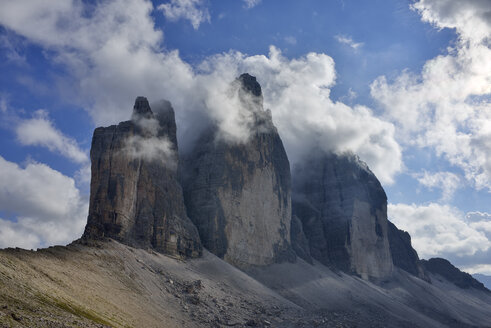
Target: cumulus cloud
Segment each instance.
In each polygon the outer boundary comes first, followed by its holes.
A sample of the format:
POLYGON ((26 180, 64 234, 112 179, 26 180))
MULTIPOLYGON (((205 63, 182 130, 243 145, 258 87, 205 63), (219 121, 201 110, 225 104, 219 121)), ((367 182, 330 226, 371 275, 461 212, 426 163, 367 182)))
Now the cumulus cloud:
MULTIPOLYGON (((174 105, 179 126, 180 141, 191 131, 195 132, 205 115, 216 121, 225 133, 243 133, 237 123, 242 114, 235 98, 226 96, 232 80, 245 71, 257 76, 263 87, 265 107, 272 109, 274 121, 284 141, 291 160, 295 163, 302 155, 303 151, 317 145, 328 151, 353 151, 366 161, 383 182, 391 183, 394 175, 401 170, 402 164, 400 148, 394 138, 394 126, 376 117, 369 108, 362 106, 351 106, 330 100, 330 89, 335 83, 335 72, 333 59, 325 54, 311 53, 299 58, 290 60, 284 57, 277 48, 271 47, 269 56, 249 56, 233 51, 207 58, 195 69, 183 62, 176 51, 166 52, 161 50, 162 34, 154 28, 150 13, 152 7, 149 2, 137 0, 114 0, 97 5, 88 18, 78 6, 53 6, 53 12, 39 17, 36 12, 25 13, 16 18, 0 16, 0 22, 28 38, 54 50, 56 61, 65 64, 70 71, 82 104, 89 110, 97 124, 114 123, 128 118, 128 104, 132 103, 134 94, 145 94, 150 99, 168 98, 174 105), (58 22, 64 15, 79 23, 61 29, 58 22), (36 21, 35 27, 29 28, 23 25, 23 20, 36 21), (52 33, 37 33, 41 28, 52 33), (60 36, 53 39, 47 34, 60 36)), ((38 11, 45 12, 49 9, 34 5, 38 11)))
POLYGON ((25 145, 46 147, 51 151, 56 152, 77 163, 83 164, 88 162, 89 159, 86 151, 82 150, 74 139, 66 136, 60 131, 54 127, 53 123, 49 120, 48 113, 44 110, 37 110, 31 119, 21 120, 16 128, 16 132, 17 138, 21 144, 25 145))
POLYGON ((245 4, 246 8, 248 8, 249 9, 254 7, 259 4, 262 0, 243 0, 245 4))
POLYGON ((335 102, 330 97, 330 89, 335 83, 336 74, 333 59, 325 54, 310 53, 302 57, 290 60, 284 57, 277 48, 271 46, 269 56, 254 56, 244 57, 240 65, 243 70, 259 77, 259 81, 263 87, 264 93, 265 108, 271 108, 274 122, 280 133, 291 161, 294 164, 302 159, 312 148, 340 153, 350 151, 357 154, 366 162, 382 182, 391 183, 395 174, 402 170, 401 150, 394 137, 394 125, 380 119, 367 107, 359 105, 349 106, 341 102, 335 102))
POLYGON ((358 48, 362 47, 364 43, 358 42, 353 41, 352 37, 340 35, 336 35, 335 38, 339 43, 344 44, 354 49, 354 50, 358 50, 358 48))
POLYGON ((491 2, 478 0, 468 1, 444 0, 446 1, 422 0, 412 5, 421 14, 424 21, 429 22, 440 28, 455 28, 458 36, 455 46, 448 49, 448 53, 427 61, 420 74, 404 71, 397 77, 389 82, 385 76, 378 77, 371 86, 371 94, 385 110, 385 117, 395 123, 400 133, 400 140, 407 145, 433 149, 437 155, 446 159, 452 165, 462 169, 466 179, 478 189, 486 188, 491 191, 491 61, 491 50, 489 46, 491 2))
POLYGON ((62 174, 44 164, 34 162, 27 164, 25 168, 21 168, 16 164, 8 161, 0 156, 0 179, 2 183, 0 187, 0 207, 4 213, 16 213, 15 221, 0 218, 0 247, 10 247, 14 246, 28 248, 34 248, 57 244, 66 244, 81 236, 86 220, 88 209, 88 202, 80 194, 73 179, 62 174))
MULTIPOLYGON (((157 9, 162 11, 164 15, 168 20, 172 21, 176 21, 180 19, 185 19, 189 20, 192 25, 194 29, 198 29, 201 23, 206 22, 210 22, 210 15, 207 8, 204 5, 202 0, 171 0, 169 3, 165 3, 158 6, 157 9)), ((250 0, 247 2, 255 2, 250 0)))
POLYGON ((421 0, 411 6, 412 8, 419 12, 422 17, 423 21, 431 23, 442 29, 445 28, 455 28, 462 38, 466 40, 480 41, 490 37, 491 21, 491 3, 486 0, 468 0, 464 1, 454 0, 421 0))
POLYGON ((268 56, 250 56, 234 51, 209 57, 194 68, 182 60, 177 51, 162 51, 162 33, 155 28, 151 15, 152 3, 141 0, 111 0, 92 7, 88 14, 81 3, 74 3, 70 6, 63 2, 43 6, 34 0, 33 7, 22 10, 24 6, 13 2, 0 15, 0 22, 17 33, 51 51, 53 61, 65 65, 69 74, 63 84, 71 86, 78 104, 88 109, 97 125, 113 124, 129 117, 129 106, 137 93, 145 95, 150 99, 167 99, 172 101, 176 114, 181 149, 185 149, 190 135, 195 135, 206 118, 216 121, 224 134, 243 133, 238 123, 245 118, 234 97, 228 97, 227 92, 232 81, 243 72, 248 72, 257 77, 263 88, 265 108, 271 109, 274 121, 284 141, 289 157, 293 163, 301 159, 302 155, 313 147, 320 147, 325 150, 338 152, 351 151, 358 154, 384 183, 391 183, 395 174, 402 169, 401 150, 394 137, 394 125, 378 118, 368 107, 358 105, 352 106, 330 100, 330 89, 335 83, 336 74, 332 58, 322 53, 310 53, 299 58, 286 59, 278 48, 272 47, 268 56))
POLYGON ((407 231, 411 234, 413 247, 416 249, 420 256, 424 258, 437 257, 445 257, 454 260, 458 263, 458 258, 463 258, 480 253, 488 252, 491 248, 491 239, 484 228, 477 225, 473 224, 467 220, 464 214, 457 209, 447 205, 431 204, 419 206, 414 204, 389 204, 388 209, 388 215, 390 220, 396 224, 399 228, 407 231))
POLYGON ((461 183, 459 176, 453 173, 449 172, 440 172, 432 173, 426 171, 413 175, 418 181, 422 185, 430 189, 442 189, 442 201, 449 201, 453 196, 456 190, 460 187, 461 183))

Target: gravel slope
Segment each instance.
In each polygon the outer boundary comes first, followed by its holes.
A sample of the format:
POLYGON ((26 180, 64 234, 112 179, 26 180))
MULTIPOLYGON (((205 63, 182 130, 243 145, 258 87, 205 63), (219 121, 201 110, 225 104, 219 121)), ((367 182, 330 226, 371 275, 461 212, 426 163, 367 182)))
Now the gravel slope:
POLYGON ((332 271, 318 263, 312 266, 300 260, 294 264, 282 264, 252 271, 248 275, 206 251, 203 258, 181 261, 150 251, 132 248, 109 240, 88 246, 75 243, 66 247, 53 247, 37 251, 14 249, 0 250, 0 327, 244 327, 248 326, 265 327, 447 327, 486 326, 491 320, 491 297, 486 294, 461 290, 438 277, 433 277, 433 285, 401 272, 397 273, 393 281, 378 285, 350 276, 332 271))

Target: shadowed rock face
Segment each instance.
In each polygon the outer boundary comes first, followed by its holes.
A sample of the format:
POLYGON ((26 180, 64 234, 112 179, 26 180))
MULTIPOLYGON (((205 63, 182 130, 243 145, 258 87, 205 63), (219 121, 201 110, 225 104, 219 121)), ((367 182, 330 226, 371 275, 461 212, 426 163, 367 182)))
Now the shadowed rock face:
POLYGON ((387 199, 385 193, 378 180, 363 162, 353 155, 346 155, 340 156, 332 154, 313 156, 295 169, 293 176, 293 212, 302 222, 304 232, 309 242, 311 256, 327 265, 360 275, 365 279, 372 278, 385 278, 391 275, 393 267, 388 241, 387 212, 387 199))
POLYGON ((421 262, 424 267, 428 272, 439 275, 451 282, 457 286, 464 289, 472 288, 480 290, 491 293, 482 283, 475 279, 469 274, 461 271, 450 263, 448 260, 441 258, 432 258, 428 260, 421 260, 421 262))
POLYGON ((304 233, 302 223, 300 219, 294 214, 291 221, 291 243, 292 247, 296 254, 298 256, 307 262, 313 265, 313 261, 310 252, 309 242, 304 233))
POLYGON ((153 114, 146 98, 139 96, 136 100, 131 121, 122 122, 117 125, 97 128, 94 132, 91 149, 92 172, 89 215, 83 238, 87 240, 109 237, 131 246, 142 248, 152 248, 163 253, 183 257, 196 257, 201 255, 202 249, 197 230, 187 216, 183 201, 182 190, 177 178, 178 159, 177 154, 176 126, 173 110, 169 103, 160 103, 157 115, 153 114))
POLYGON ((293 260, 295 256, 290 245, 291 193, 290 165, 281 140, 271 120, 271 112, 262 110, 262 97, 261 88, 254 77, 244 73, 235 83, 240 83, 239 95, 242 101, 250 101, 243 107, 253 111, 254 120, 250 138, 243 142, 229 142, 217 137, 217 128, 213 127, 203 134, 192 152, 184 159, 184 195, 189 216, 198 228, 203 245, 212 252, 235 266, 242 268, 265 265, 286 260, 293 260))
POLYGON ((408 232, 398 229, 392 222, 388 221, 388 236, 391 254, 394 265, 426 281, 430 281, 430 278, 426 274, 422 266, 417 253, 411 245, 411 238, 408 232))

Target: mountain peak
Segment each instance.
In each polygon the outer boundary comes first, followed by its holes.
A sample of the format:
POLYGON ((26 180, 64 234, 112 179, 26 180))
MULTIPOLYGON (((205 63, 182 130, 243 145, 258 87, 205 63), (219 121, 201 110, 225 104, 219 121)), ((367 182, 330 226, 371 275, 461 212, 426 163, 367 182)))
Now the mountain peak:
POLYGON ((241 83, 242 87, 253 95, 257 97, 261 97, 262 96, 262 92, 260 84, 257 81, 256 77, 251 75, 247 73, 243 73, 245 74, 240 75, 238 79, 241 83))
POLYGON ((135 104, 134 104, 132 117, 140 116, 144 117, 148 117, 152 116, 153 113, 151 109, 148 101, 146 97, 140 96, 138 96, 135 101, 135 104))

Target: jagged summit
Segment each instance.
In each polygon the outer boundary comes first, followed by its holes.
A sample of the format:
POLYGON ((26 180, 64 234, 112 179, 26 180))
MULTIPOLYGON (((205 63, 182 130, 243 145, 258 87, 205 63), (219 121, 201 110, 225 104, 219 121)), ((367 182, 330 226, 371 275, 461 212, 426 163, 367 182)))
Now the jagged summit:
POLYGON ((241 75, 240 75, 238 79, 244 89, 248 91, 253 95, 257 97, 261 97, 262 95, 262 90, 260 85, 257 81, 256 77, 249 74, 250 73, 245 73, 241 75))
POLYGON ((133 109, 132 118, 140 117, 144 117, 148 118, 152 116, 153 114, 148 101, 146 97, 140 96, 138 96, 135 101, 135 103, 133 109))

